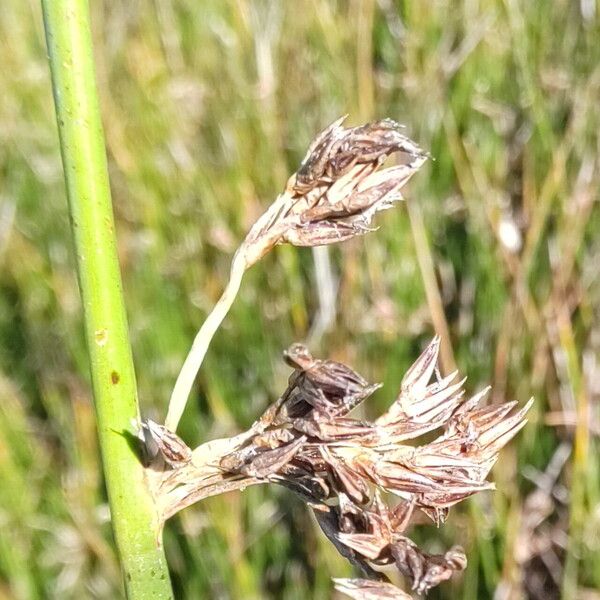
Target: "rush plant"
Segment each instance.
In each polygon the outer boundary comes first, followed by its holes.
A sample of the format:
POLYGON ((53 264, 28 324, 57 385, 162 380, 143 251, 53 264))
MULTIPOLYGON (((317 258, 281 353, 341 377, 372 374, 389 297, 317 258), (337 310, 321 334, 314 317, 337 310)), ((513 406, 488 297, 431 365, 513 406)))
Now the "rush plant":
POLYGON ((407 579, 415 592, 422 594, 466 568, 466 554, 457 546, 438 556, 422 551, 407 536, 408 529, 420 513, 439 525, 445 521, 450 507, 476 493, 494 488, 486 479, 502 447, 523 427, 531 401, 518 411, 514 402, 493 406, 479 406, 488 389, 465 401, 462 381, 455 372, 443 377, 437 366, 441 339, 435 337, 403 378, 401 389, 386 412, 373 421, 352 418, 351 411, 380 387, 339 362, 314 358, 303 344, 293 344, 283 355, 292 370, 287 387, 246 432, 191 448, 175 433, 196 377, 212 338, 235 299, 245 271, 278 245, 317 246, 341 242, 372 231, 373 216, 402 200, 400 190, 425 162, 428 156, 391 119, 354 127, 345 127, 342 117, 316 136, 297 172, 290 177, 284 190, 251 229, 232 259, 230 282, 198 333, 174 387, 164 425, 140 418, 118 266, 104 145, 95 85, 88 8, 85 0, 42 0, 61 147, 83 307, 99 434, 114 532, 128 595, 132 598, 171 598, 172 592, 160 535, 165 521, 179 511, 207 497, 263 483, 283 485, 304 500, 331 543, 361 572, 361 579, 335 580, 336 589, 354 598, 409 598, 382 571, 394 569, 407 579), (411 440, 436 431, 438 436, 415 447, 411 440), (384 168, 385 161, 394 154, 396 163, 384 168))

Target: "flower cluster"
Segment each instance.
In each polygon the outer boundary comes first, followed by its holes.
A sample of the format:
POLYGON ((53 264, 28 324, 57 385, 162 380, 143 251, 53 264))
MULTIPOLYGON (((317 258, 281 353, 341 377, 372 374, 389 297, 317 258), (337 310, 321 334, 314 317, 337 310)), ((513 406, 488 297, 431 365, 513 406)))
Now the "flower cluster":
POLYGON ((436 337, 404 377, 399 395, 388 411, 373 422, 358 420, 346 415, 380 386, 369 383, 349 367, 334 361, 314 359, 303 345, 296 344, 286 352, 285 359, 295 368, 284 395, 254 424, 254 435, 221 461, 220 466, 229 471, 283 483, 304 497, 313 509, 322 528, 339 549, 366 573, 373 574, 370 565, 396 564, 401 573, 410 578, 416 592, 424 592, 467 566, 464 554, 458 547, 441 556, 424 554, 403 534, 416 508, 439 524, 444 521, 449 507, 477 492, 494 487, 484 479, 496 460, 499 451, 525 423, 524 417, 530 404, 510 416, 515 403, 477 408, 487 389, 463 403, 463 380, 457 381, 457 372, 442 378, 436 371, 440 340, 436 337), (417 447, 404 444, 408 440, 443 426, 445 431, 430 443, 417 447), (382 500, 381 489, 398 497, 393 509, 382 500))
POLYGON ((247 431, 232 438, 214 440, 191 450, 175 433, 196 376, 212 338, 235 299, 245 271, 277 245, 318 246, 347 240, 371 231, 373 216, 402 198, 400 190, 427 159, 427 155, 401 131, 399 123, 386 119, 346 129, 343 116, 320 133, 314 140, 296 173, 290 177, 284 190, 252 227, 234 256, 228 284, 197 335, 175 384, 164 426, 146 420, 142 431, 158 512, 162 521, 205 497, 270 481, 285 486, 301 496, 313 511, 322 530, 344 557, 361 570, 366 579, 336 580, 336 588, 355 599, 405 599, 410 597, 387 581, 378 568, 393 565, 422 594, 466 567, 466 556, 458 546, 439 556, 423 552, 404 534, 419 511, 439 525, 444 521, 451 506, 480 491, 494 488, 486 479, 502 447, 522 428, 531 403, 513 413, 517 403, 478 407, 488 389, 464 401, 463 381, 454 373, 442 378, 437 368, 440 340, 435 338, 405 375, 397 398, 383 415, 373 421, 355 419, 348 414, 379 387, 337 361, 315 359, 304 345, 294 344, 283 356, 293 370, 284 393, 247 431), (438 437, 420 446, 410 445, 412 439, 439 430, 438 437), (396 165, 382 168, 387 158, 396 154, 396 165))
POLYGON ((177 510, 204 496, 211 485, 219 492, 262 482, 276 482, 292 490, 310 505, 323 531, 341 553, 368 577, 368 584, 357 580, 337 582, 338 587, 352 597, 404 598, 400 590, 395 597, 378 568, 392 564, 412 582, 412 589, 422 594, 466 567, 466 556, 458 546, 439 556, 421 551, 405 534, 415 514, 420 511, 439 525, 445 520, 449 507, 481 490, 494 489, 486 478, 501 449, 523 426, 532 401, 515 413, 516 402, 478 407, 488 389, 464 401, 463 381, 454 373, 442 378, 437 368, 440 340, 436 336, 405 375, 398 396, 386 412, 373 422, 349 417, 349 412, 379 388, 340 362, 315 359, 302 344, 295 344, 283 355, 293 370, 286 390, 244 434, 228 440, 217 440, 191 452, 174 434, 151 423, 145 426, 164 461, 172 470, 166 480, 177 510), (435 430, 442 431, 433 441, 419 446, 408 445, 407 441, 435 430))
POLYGON ((312 143, 298 171, 289 178, 285 190, 251 229, 239 251, 247 267, 253 264, 277 244, 288 243, 298 246, 318 246, 340 242, 371 231, 371 222, 375 214, 390 207, 401 198, 400 189, 426 160, 426 154, 411 140, 402 134, 400 125, 388 118, 358 127, 344 128, 343 116, 319 134, 312 143), (405 160, 399 164, 380 170, 386 159, 394 153, 400 153, 405 160))

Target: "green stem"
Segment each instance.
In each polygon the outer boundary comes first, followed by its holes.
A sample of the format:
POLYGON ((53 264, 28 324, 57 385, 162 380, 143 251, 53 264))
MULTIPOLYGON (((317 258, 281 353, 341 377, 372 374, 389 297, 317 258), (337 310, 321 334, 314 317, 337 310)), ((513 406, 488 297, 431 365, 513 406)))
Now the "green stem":
POLYGON ((570 492, 569 534, 562 581, 562 598, 567 599, 573 598, 577 595, 578 585, 579 565, 581 558, 582 538, 584 537, 586 514, 586 490, 585 481, 589 474, 589 422, 590 418, 587 394, 570 315, 563 299, 566 292, 562 291, 557 297, 555 314, 560 345, 566 358, 567 376, 573 396, 577 404, 577 419, 575 433, 570 492))
POLYGON ((157 512, 134 443, 139 415, 135 380, 119 271, 103 134, 96 88, 88 5, 86 0, 42 0, 46 35, 72 229, 75 243, 79 284, 82 298, 100 445, 114 532, 122 567, 128 598, 173 598, 166 560, 160 539, 157 512))

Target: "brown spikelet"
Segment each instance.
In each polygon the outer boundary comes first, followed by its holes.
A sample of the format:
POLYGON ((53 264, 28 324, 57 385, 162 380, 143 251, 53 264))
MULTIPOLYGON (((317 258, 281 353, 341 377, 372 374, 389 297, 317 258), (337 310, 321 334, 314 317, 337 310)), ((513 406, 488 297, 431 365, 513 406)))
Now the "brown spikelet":
POLYGON ((191 460, 192 452, 190 448, 176 435, 163 426, 147 418, 142 424, 142 431, 144 435, 145 444, 150 460, 160 457, 172 468, 177 468, 183 466, 191 460))
POLYGON ((401 198, 400 190, 426 160, 426 155, 414 142, 401 133, 401 126, 391 120, 386 119, 358 127, 344 128, 342 117, 324 130, 315 138, 297 172, 290 177, 285 190, 250 230, 240 250, 247 266, 252 265, 277 244, 288 243, 298 246, 318 246, 341 242, 370 231, 373 215, 390 207, 401 198), (404 158, 403 163, 384 169, 380 169, 386 157, 399 152, 404 158))
POLYGON ((455 546, 442 555, 427 554, 419 549, 412 541, 405 537, 399 537, 391 547, 391 553, 400 572, 412 581, 412 589, 420 594, 425 593, 430 589, 451 578, 453 574, 466 568, 467 564, 466 557, 462 548, 455 546))

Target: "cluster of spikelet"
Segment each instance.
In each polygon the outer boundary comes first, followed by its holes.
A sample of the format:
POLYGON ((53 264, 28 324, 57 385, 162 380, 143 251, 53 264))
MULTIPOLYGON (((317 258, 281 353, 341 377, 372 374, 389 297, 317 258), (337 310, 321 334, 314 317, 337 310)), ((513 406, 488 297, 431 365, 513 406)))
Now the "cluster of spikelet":
POLYGON ((163 494, 177 510, 213 493, 263 482, 279 483, 293 490, 307 502, 324 532, 343 555, 359 568, 370 580, 337 581, 338 588, 355 597, 366 597, 364 587, 372 597, 391 597, 391 586, 375 568, 394 564, 411 581, 414 590, 422 594, 466 567, 466 557, 458 546, 441 555, 430 555, 420 550, 405 534, 415 511, 422 511, 438 525, 445 520, 449 507, 480 491, 494 488, 485 480, 502 447, 523 427, 530 403, 514 413, 515 403, 478 407, 488 389, 464 401, 463 380, 457 381, 457 373, 442 378, 436 369, 440 342, 435 337, 404 377, 399 395, 386 412, 373 422, 351 418, 348 413, 377 389, 349 367, 335 361, 314 359, 303 345, 293 345, 284 356, 294 369, 286 390, 245 434, 213 443, 211 452, 204 445, 193 452, 174 434, 151 422, 146 425, 159 453, 170 467, 163 482, 163 494), (434 430, 441 430, 438 438, 420 446, 410 446, 405 442, 434 430), (384 494, 393 500, 384 502, 384 494))
POLYGON ((421 551, 405 534, 418 512, 423 513, 438 525, 444 522, 450 507, 475 493, 494 488, 486 479, 502 447, 524 426, 531 401, 519 411, 514 402, 491 406, 479 406, 488 389, 465 400, 462 381, 456 372, 442 378, 437 367, 440 341, 436 336, 402 379, 400 392, 386 412, 373 421, 352 418, 349 413, 379 388, 339 361, 315 359, 304 345, 294 344, 283 355, 293 370, 286 390, 246 432, 231 438, 214 440, 191 450, 174 432, 191 385, 211 338, 235 297, 243 272, 279 243, 311 247, 345 240, 370 231, 373 216, 401 198, 399 190, 426 159, 425 154, 388 119, 359 127, 343 128, 341 118, 321 133, 312 144, 298 171, 290 178, 284 191, 251 229, 234 258, 230 285, 199 333, 172 399, 165 427, 148 420, 144 425, 145 443, 158 506, 163 520, 205 497, 269 481, 290 488, 308 504, 323 531, 340 553, 360 570, 364 579, 335 580, 336 589, 356 599, 411 598, 388 580, 382 569, 394 565, 417 593, 424 593, 466 567, 465 553, 457 546, 438 556, 421 551), (405 158, 399 165, 381 169, 386 158, 397 151, 405 158), (421 445, 409 445, 410 440, 437 431, 439 436, 421 445))

